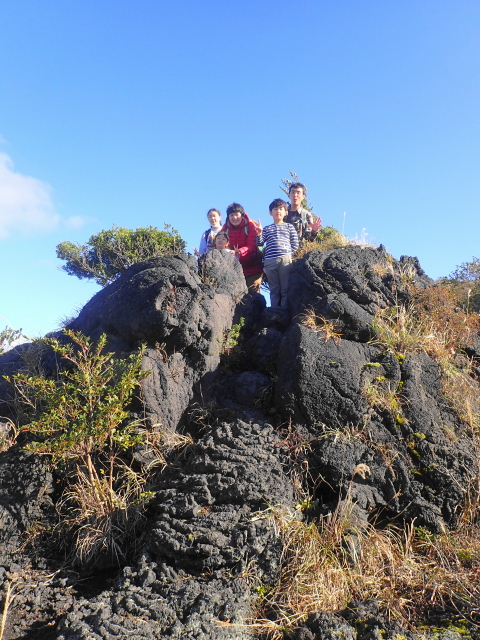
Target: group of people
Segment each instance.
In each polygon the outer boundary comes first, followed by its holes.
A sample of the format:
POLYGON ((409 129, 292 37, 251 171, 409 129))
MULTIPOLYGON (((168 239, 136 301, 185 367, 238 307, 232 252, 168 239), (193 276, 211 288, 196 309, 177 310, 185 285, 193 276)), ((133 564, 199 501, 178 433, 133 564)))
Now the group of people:
POLYGON ((220 212, 216 209, 209 209, 207 216, 211 227, 202 234, 199 250, 195 250, 195 255, 200 256, 210 250, 215 249, 231 252, 241 264, 249 293, 259 293, 264 274, 268 282, 272 307, 287 308, 288 282, 291 269, 293 255, 303 240, 313 240, 317 233, 320 223, 319 218, 314 222, 312 214, 302 206, 306 190, 303 184, 297 182, 290 185, 289 192, 290 204, 278 197, 269 204, 269 211, 274 223, 263 228, 260 221, 253 222, 239 203, 233 203, 227 207, 227 222, 222 225, 220 212))

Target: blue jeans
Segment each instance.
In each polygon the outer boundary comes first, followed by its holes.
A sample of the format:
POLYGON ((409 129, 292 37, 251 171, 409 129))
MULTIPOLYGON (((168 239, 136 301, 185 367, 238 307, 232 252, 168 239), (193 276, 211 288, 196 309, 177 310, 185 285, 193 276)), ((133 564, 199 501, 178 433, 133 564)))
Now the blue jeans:
POLYGON ((286 254, 276 258, 265 260, 264 265, 264 271, 267 277, 270 291, 271 307, 280 307, 284 309, 288 309, 288 298, 287 300, 289 278, 292 267, 292 258, 291 254, 286 254))

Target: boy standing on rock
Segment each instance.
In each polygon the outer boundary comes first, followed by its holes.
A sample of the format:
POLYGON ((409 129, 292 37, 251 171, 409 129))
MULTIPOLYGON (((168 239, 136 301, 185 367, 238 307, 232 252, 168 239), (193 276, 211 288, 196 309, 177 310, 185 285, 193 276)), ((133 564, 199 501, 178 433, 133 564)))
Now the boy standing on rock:
POLYGON ((256 241, 258 246, 266 245, 264 264, 264 272, 268 279, 272 307, 280 307, 287 310, 288 304, 287 296, 288 290, 288 282, 292 265, 292 254, 298 249, 299 241, 295 228, 292 224, 284 222, 288 209, 287 203, 280 199, 275 199, 269 206, 269 211, 275 223, 267 226, 263 230, 260 220, 255 225, 257 236, 256 241))

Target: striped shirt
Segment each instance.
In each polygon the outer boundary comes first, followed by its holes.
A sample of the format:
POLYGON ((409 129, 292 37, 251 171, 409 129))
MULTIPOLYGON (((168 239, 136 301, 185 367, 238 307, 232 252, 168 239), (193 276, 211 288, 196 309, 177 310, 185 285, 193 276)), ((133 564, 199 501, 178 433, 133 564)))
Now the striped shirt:
POLYGON ((298 248, 299 244, 297 232, 292 224, 285 223, 267 225, 263 230, 261 235, 256 238, 257 245, 260 246, 266 244, 265 256, 265 260, 267 260, 294 253, 298 248))

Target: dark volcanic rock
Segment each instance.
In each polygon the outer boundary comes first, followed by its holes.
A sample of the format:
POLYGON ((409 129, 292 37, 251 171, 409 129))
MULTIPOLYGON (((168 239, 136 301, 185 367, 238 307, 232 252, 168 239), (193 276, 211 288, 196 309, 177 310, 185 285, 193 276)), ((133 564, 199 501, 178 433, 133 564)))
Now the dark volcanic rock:
POLYGON ((56 640, 112 640, 120 638, 131 638, 137 640, 162 640, 166 638, 205 640, 242 640, 253 637, 253 633, 245 625, 245 621, 251 614, 248 592, 242 579, 219 579, 203 582, 198 582, 184 577, 171 585, 157 582, 154 565, 145 571, 149 577, 146 581, 138 580, 136 573, 125 579, 117 590, 107 591, 93 600, 80 600, 73 609, 60 623, 56 640))
POLYGON ((124 345, 135 346, 142 342, 153 345, 161 341, 169 352, 189 350, 189 355, 217 355, 225 322, 230 323, 235 305, 234 298, 246 292, 245 282, 237 263, 232 260, 226 262, 226 257, 219 251, 205 262, 209 275, 209 283, 203 283, 198 275, 196 258, 186 255, 154 258, 132 266, 116 281, 98 292, 69 326, 96 339, 103 332, 122 341, 124 345))
MULTIPOLYGON (((443 395, 438 365, 424 354, 396 356, 369 343, 372 319, 378 310, 410 301, 409 282, 422 288, 431 283, 414 257, 393 261, 381 249, 353 247, 311 253, 293 263, 288 312, 266 308, 263 296, 248 296, 240 265, 229 254, 213 251, 198 262, 190 256, 156 258, 134 266, 95 296, 69 326, 96 339, 105 331, 110 349, 123 356, 147 343, 143 366, 152 372, 142 385, 146 416, 160 429, 189 428, 188 413, 197 410, 202 417, 191 423, 191 433, 200 438, 155 480, 139 560, 121 570, 120 578, 106 582, 87 598, 71 592, 62 600, 58 575, 51 590, 31 588, 27 599, 15 601, 33 609, 38 598, 45 600, 38 637, 77 640, 192 638, 200 640, 241 640, 254 636, 247 623, 254 614, 255 591, 244 577, 254 575, 265 585, 275 584, 282 562, 282 539, 269 516, 275 506, 299 515, 290 473, 301 472, 313 495, 313 505, 304 516, 313 519, 351 501, 358 525, 406 521, 438 531, 452 523, 478 468, 471 434, 448 405, 443 395), (310 307, 317 315, 333 322, 342 339, 332 339, 301 324, 302 316, 310 307), (220 356, 225 334, 243 315, 245 326, 231 361, 220 356), (367 400, 367 390, 376 389, 383 400, 367 400), (277 427, 265 423, 267 413, 277 427), (395 392, 397 405, 387 400, 395 392)), ((0 454, 0 543, 5 563, 20 546, 22 532, 45 515, 51 505, 52 479, 39 460, 13 449, 0 454)), ((382 638, 414 637, 383 617, 379 604, 372 602, 354 603, 342 612, 315 612, 289 637, 299 640, 371 640, 382 638)), ((25 353, 16 352, 0 360, 2 371, 12 374, 21 367, 25 353)), ((361 536, 344 538, 346 552, 353 563, 362 545, 361 536)), ((473 337, 466 353, 480 363, 480 342, 473 337)), ((16 639, 27 629, 28 625, 17 624, 16 639)), ((0 564, 0 582, 8 579, 0 564)), ((145 452, 137 450, 137 462, 145 452)))
POLYGON ((346 340, 337 341, 332 340, 326 341, 317 333, 299 324, 294 324, 286 333, 280 347, 278 359, 278 379, 276 387, 276 401, 281 410, 295 421, 312 425, 320 421, 334 428, 348 424, 361 424, 368 407, 360 392, 360 383, 362 368, 370 359, 373 350, 370 346, 346 340))
POLYGON ((301 325, 293 325, 285 335, 279 351, 276 402, 281 411, 296 423, 306 425, 313 436, 309 473, 325 482, 325 487, 336 487, 341 496, 349 486, 349 495, 366 514, 382 509, 384 514, 401 515, 440 532, 445 522, 453 523, 456 505, 461 503, 474 474, 474 454, 469 436, 460 420, 447 405, 443 397, 438 365, 424 354, 411 355, 401 364, 391 355, 382 353, 378 348, 349 340, 327 341, 319 334, 301 325), (362 391, 368 382, 379 385, 386 390, 398 388, 403 417, 396 419, 390 410, 370 409, 362 391), (367 478, 353 475, 358 464, 368 465, 370 472, 367 478))
POLYGON ((52 510, 52 495, 53 491, 52 476, 48 470, 42 457, 26 453, 15 446, 6 451, 0 453, 0 565, 7 564, 13 559, 18 562, 19 557, 18 552, 26 541, 24 534, 34 523, 44 521, 47 512, 52 510))
POLYGON ((245 351, 248 355, 247 363, 252 369, 254 368, 261 372, 268 374, 275 372, 280 344, 284 334, 273 328, 261 328, 244 346, 245 351))
MULTIPOLYGON (((291 315, 295 316, 310 308, 326 318, 336 320, 339 328, 347 339, 365 342, 372 336, 370 325, 375 313, 384 306, 404 303, 409 299, 409 295, 403 284, 405 277, 399 271, 399 266, 394 267, 381 250, 356 246, 349 247, 326 252, 313 251, 294 263, 289 286, 289 304, 291 315)), ((414 260, 410 265, 405 257, 405 264, 409 264, 411 271, 408 275, 410 279, 417 287, 424 288, 433 283, 414 260)))
POLYGON ((270 505, 282 505, 293 512, 294 498, 290 482, 284 473, 278 457, 277 440, 271 426, 249 425, 239 421, 230 425, 225 424, 213 430, 191 449, 181 469, 174 469, 166 474, 157 492, 155 503, 158 512, 149 540, 149 550, 156 558, 189 572, 215 571, 225 569, 239 571, 255 558, 260 571, 271 579, 278 569, 281 548, 268 519, 253 517, 254 512, 266 510, 270 505))
POLYGON ((239 421, 231 425, 225 424, 215 429, 190 449, 180 468, 170 470, 162 480, 155 499, 155 521, 147 543, 148 550, 135 570, 126 568, 116 587, 91 600, 80 600, 60 623, 57 640, 74 640, 78 638, 106 640, 121 637, 144 639, 193 638, 200 640, 240 640, 253 637, 253 631, 246 626, 247 619, 252 616, 250 589, 240 575, 253 561, 257 567, 259 577, 271 582, 277 576, 282 548, 266 512, 269 505, 282 505, 293 511, 293 491, 277 457, 277 440, 270 425, 248 425, 239 421))
POLYGON ((198 275, 196 258, 187 255, 155 258, 132 266, 119 279, 96 294, 69 327, 81 331, 96 339, 104 332, 108 334, 110 346, 117 350, 128 351, 143 342, 147 343, 143 367, 152 373, 142 384, 147 416, 151 422, 175 431, 182 418, 183 413, 194 396, 195 387, 217 368, 225 332, 231 325, 237 303, 247 291, 240 265, 228 254, 216 251, 202 258, 198 275))

